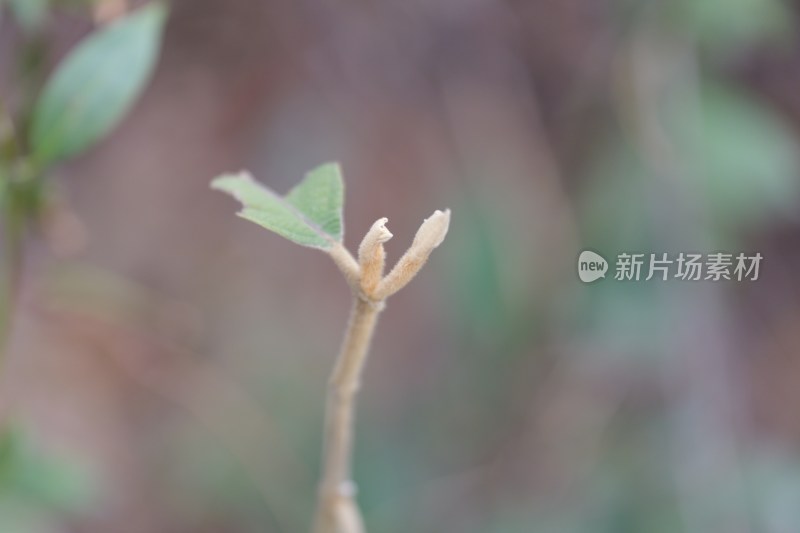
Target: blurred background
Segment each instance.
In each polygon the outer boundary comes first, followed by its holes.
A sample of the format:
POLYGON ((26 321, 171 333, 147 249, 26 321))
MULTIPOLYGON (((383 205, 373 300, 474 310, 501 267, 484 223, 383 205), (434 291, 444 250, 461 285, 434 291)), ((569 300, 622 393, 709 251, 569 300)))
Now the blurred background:
MULTIPOLYGON (((386 215, 395 238, 387 245, 390 265, 405 250, 422 219, 438 208, 452 208, 450 234, 417 279, 391 300, 380 321, 359 402, 354 476, 370 533, 800 533, 800 101, 800 2, 772 0, 226 0, 174 0, 154 75, 128 114, 101 142, 47 171, 47 208, 23 234, 14 298, 8 301, 0 387, 0 530, 9 533, 285 533, 308 530, 319 470, 325 386, 347 318, 350 294, 336 267, 323 253, 300 247, 234 216, 237 203, 207 187, 214 175, 245 168, 281 194, 324 161, 341 160, 346 180, 346 244, 353 251, 373 220, 386 215), (759 252, 764 257, 757 282, 615 281, 613 275, 588 286, 577 279, 576 256, 587 247, 612 260, 620 252, 759 252)), ((0 100, 12 122, 63 57, 91 30, 147 2, 2 0, 0 27, 0 100)))

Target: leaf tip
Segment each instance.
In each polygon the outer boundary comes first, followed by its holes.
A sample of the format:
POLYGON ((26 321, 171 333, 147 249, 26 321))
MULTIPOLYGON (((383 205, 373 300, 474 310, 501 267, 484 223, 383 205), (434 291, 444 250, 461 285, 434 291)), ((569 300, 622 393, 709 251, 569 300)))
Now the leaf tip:
POLYGON ((241 171, 237 173, 223 174, 218 176, 211 181, 209 185, 211 189, 227 193, 242 203, 241 192, 242 187, 250 184, 255 181, 250 173, 246 171, 241 171))

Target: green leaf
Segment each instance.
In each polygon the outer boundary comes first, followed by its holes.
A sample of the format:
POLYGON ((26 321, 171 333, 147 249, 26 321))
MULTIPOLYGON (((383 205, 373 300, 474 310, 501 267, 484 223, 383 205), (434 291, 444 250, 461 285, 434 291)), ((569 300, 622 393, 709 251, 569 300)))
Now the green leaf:
POLYGON ((78 45, 60 65, 46 85, 34 111, 30 142, 35 156, 40 163, 45 164, 73 156, 86 149, 106 134, 123 118, 145 86, 154 69, 160 47, 162 31, 168 11, 162 3, 154 3, 138 10, 129 16, 91 34, 78 45))
POLYGON ((700 94, 699 106, 687 105, 682 101, 669 108, 665 116, 665 124, 684 165, 696 178, 694 184, 717 222, 725 226, 740 226, 750 223, 755 223, 777 216, 794 217, 800 201, 800 190, 796 178, 800 168, 797 139, 791 129, 779 115, 753 97, 725 86, 705 83, 700 94))
POLYGON ((792 35, 793 17, 789 5, 783 0, 678 0, 665 3, 664 7, 670 12, 683 29, 691 32, 701 46, 715 52, 727 54, 749 48, 763 42, 779 42, 792 35))
POLYGON ((7 0, 9 7, 13 12, 15 18, 22 29, 29 33, 39 30, 43 24, 45 20, 49 6, 49 0, 7 0))
POLYGON ((211 188, 226 192, 242 203, 243 208, 238 215, 270 230, 300 245, 329 250, 334 244, 342 242, 343 234, 342 209, 343 205, 343 182, 339 163, 327 163, 309 172, 303 181, 291 190, 285 197, 281 197, 270 189, 255 181, 249 173, 222 175, 212 181, 211 188))
POLYGON ((17 430, 4 430, 0 435, 0 502, 14 498, 45 507, 60 508, 78 508, 90 500, 94 491, 93 482, 87 472, 75 464, 47 454, 42 450, 29 438, 17 430))

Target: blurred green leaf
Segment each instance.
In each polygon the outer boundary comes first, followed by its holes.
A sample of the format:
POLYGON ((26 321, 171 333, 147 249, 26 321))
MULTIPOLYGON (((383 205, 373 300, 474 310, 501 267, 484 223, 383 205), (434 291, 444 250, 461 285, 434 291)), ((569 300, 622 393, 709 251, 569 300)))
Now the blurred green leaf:
POLYGON ((4 499, 11 497, 33 504, 47 506, 54 508, 67 508, 82 504, 89 500, 90 489, 89 481, 84 472, 75 466, 47 456, 37 449, 31 441, 17 431, 7 429, 0 437, 0 496, 4 499))
POLYGON ((701 45, 714 51, 724 53, 755 45, 762 40, 780 37, 789 33, 792 27, 792 14, 785 2, 780 0, 678 0, 664 5, 672 11, 680 25, 695 37, 701 45))
POLYGON ((800 169, 797 141, 790 129, 779 117, 753 98, 722 86, 704 85, 698 105, 691 105, 682 99, 669 109, 664 120, 681 157, 716 223, 722 227, 739 227, 756 222, 779 211, 788 216, 795 212, 800 198, 796 177, 800 169))
POLYGON ((167 15, 166 7, 158 2, 138 10, 125 18, 90 35, 76 47, 60 65, 47 83, 34 111, 30 142, 38 162, 45 164, 73 156, 86 149, 110 131, 125 115, 141 92, 153 72, 160 47, 162 31, 167 15))
POLYGON ((342 241, 343 233, 342 213, 343 201, 343 181, 338 163, 327 163, 308 173, 303 181, 294 188, 283 198, 265 186, 257 182, 247 173, 232 175, 223 175, 212 181, 211 188, 229 193, 241 203, 243 208, 238 215, 272 231, 300 245, 323 249, 328 249, 334 244, 342 241))
POLYGON ((12 12, 19 25, 27 32, 33 32, 41 28, 47 16, 49 5, 49 0, 5 0, 12 12))
POLYGON ((52 533, 59 530, 59 522, 57 512, 44 512, 36 506, 28 505, 16 499, 9 499, 4 501, 0 501, 0 531, 12 533, 24 532, 25 533, 52 533))

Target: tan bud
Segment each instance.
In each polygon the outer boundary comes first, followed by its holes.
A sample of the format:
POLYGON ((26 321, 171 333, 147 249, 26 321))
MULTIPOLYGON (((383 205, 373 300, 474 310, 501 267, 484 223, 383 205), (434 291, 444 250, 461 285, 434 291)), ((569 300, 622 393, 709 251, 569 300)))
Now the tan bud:
POLYGON ((449 229, 450 213, 450 209, 444 211, 436 210, 429 218, 425 219, 416 234, 410 249, 416 249, 422 253, 430 254, 431 251, 442 243, 449 229))
POLYGON ((383 274, 385 262, 385 252, 383 244, 393 237, 392 233, 386 228, 387 218, 381 218, 374 223, 363 239, 359 247, 358 254, 361 273, 360 287, 366 296, 371 297, 383 274))
POLYGON ((377 286, 372 296, 377 300, 382 300, 398 291, 408 283, 418 272, 427 260, 431 252, 442 243, 449 229, 450 209, 443 211, 437 210, 421 224, 411 245, 395 266, 389 273, 377 286))

